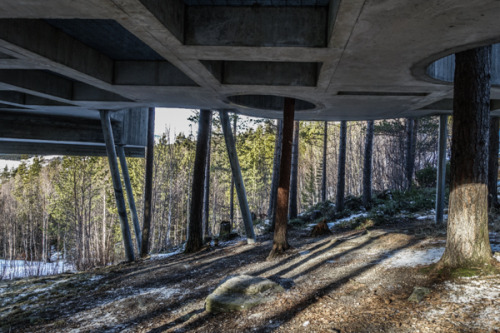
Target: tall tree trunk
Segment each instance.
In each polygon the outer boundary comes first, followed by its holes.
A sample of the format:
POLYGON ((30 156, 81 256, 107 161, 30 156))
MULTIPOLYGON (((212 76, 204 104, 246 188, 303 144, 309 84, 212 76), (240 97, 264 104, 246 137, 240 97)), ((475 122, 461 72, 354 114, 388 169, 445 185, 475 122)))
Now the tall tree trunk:
MULTIPOLYGON (((230 199, 230 219, 231 227, 233 228, 235 227, 234 218, 234 189, 235 185, 233 176, 231 178, 230 199)), ((233 135, 236 146, 237 134, 237 115, 233 115, 233 135)))
POLYGON ((193 172, 193 176, 191 196, 189 220, 187 234, 185 253, 190 253, 198 251, 203 247, 203 241, 202 214, 203 198, 204 191, 203 190, 205 174, 205 164, 207 156, 210 121, 212 111, 208 110, 200 110, 196 150, 193 172))
POLYGON ((406 124, 406 132, 407 136, 406 140, 405 169, 406 187, 408 190, 411 189, 413 176, 414 166, 414 141, 413 143, 414 135, 414 118, 408 118, 406 124))
POLYGON ((487 198, 488 194, 487 184, 490 93, 491 45, 462 52, 456 54, 456 61, 454 90, 452 143, 450 196, 446 248, 440 262, 440 266, 453 268, 462 267, 482 267, 491 261, 491 249, 488 234, 487 198))
POLYGON ((498 206, 497 192, 498 170, 498 164, 499 142, 499 119, 496 117, 490 117, 489 150, 488 175, 488 208, 494 208, 498 206))
POLYGON ((341 121, 340 128, 340 135, 339 152, 338 165, 337 188, 336 209, 338 213, 344 210, 345 183, 345 175, 346 153, 347 126, 347 121, 341 121))
POLYGON ((296 218, 298 213, 297 204, 297 198, 298 176, 298 171, 299 149, 299 125, 300 125, 299 121, 294 121, 292 151, 291 168, 290 191, 289 218, 292 219, 296 218))
POLYGON ((275 144, 273 164, 273 173, 270 194, 270 200, 269 204, 268 217, 271 221, 271 230, 274 230, 276 217, 276 200, 278 188, 279 178, 280 163, 282 147, 283 131, 283 120, 277 120, 277 130, 275 140, 275 144))
POLYGON ((327 196, 326 190, 327 188, 326 184, 327 178, 326 172, 327 168, 327 150, 328 128, 328 123, 326 120, 324 123, 323 148, 323 154, 322 169, 322 173, 321 194, 321 201, 325 203, 327 196))
POLYGON ((204 236, 205 241, 210 237, 209 224, 209 213, 210 183, 210 175, 211 145, 212 119, 212 113, 210 113, 209 126, 208 132, 207 153, 205 164, 205 181, 204 185, 203 208, 203 218, 204 236))
POLYGON ((289 198, 291 157, 293 134, 293 128, 295 105, 295 99, 291 98, 285 98, 284 101, 283 134, 282 147, 282 151, 280 163, 279 182, 277 195, 276 212, 276 218, 273 242, 273 247, 267 259, 271 259, 281 254, 291 246, 288 243, 287 234, 288 210, 289 198))
POLYGON ((368 209, 371 205, 372 195, 372 169, 373 149, 374 127, 374 120, 369 120, 371 121, 367 121, 366 135, 365 142, 364 157, 363 180, 363 206, 368 209))

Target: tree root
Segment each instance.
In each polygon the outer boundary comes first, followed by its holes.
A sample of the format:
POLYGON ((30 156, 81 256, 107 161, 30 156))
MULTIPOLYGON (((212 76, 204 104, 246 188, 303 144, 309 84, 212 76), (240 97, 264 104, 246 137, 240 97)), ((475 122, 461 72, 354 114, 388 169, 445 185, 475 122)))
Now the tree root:
POLYGON ((283 243, 285 244, 274 244, 272 249, 266 260, 271 260, 284 255, 286 251, 287 250, 291 248, 291 246, 287 243, 283 243))

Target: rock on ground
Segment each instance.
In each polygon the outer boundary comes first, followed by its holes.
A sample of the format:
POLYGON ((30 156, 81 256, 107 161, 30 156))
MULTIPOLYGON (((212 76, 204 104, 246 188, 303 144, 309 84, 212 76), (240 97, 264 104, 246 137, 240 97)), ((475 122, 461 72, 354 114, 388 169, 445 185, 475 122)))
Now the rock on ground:
POLYGON ((285 290, 277 283, 265 278, 246 275, 240 275, 227 280, 217 287, 214 292, 207 297, 205 303, 205 307, 208 312, 225 312, 245 310, 260 304, 265 303, 271 300, 271 295, 285 290))

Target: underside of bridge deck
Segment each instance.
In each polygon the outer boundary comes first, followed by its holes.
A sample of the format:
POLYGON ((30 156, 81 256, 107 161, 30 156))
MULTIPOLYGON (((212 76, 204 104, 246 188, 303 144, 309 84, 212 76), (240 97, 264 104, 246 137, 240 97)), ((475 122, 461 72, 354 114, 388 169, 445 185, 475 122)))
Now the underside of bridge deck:
MULTIPOLYGON (((500 4, 490 0, 466 1, 356 0, 99 0, 77 1, 55 0, 3 0, 0 4, 0 112, 5 119, 19 114, 19 127, 31 113, 48 123, 53 118, 69 124, 76 122, 89 124, 98 120, 99 110, 142 110, 140 140, 124 142, 126 151, 145 144, 146 106, 225 110, 258 117, 281 118, 284 98, 296 98, 296 120, 361 120, 451 113, 453 92, 451 85, 454 61, 453 56, 437 60, 464 49, 500 41, 500 4)), ((495 59, 500 59, 500 47, 494 47, 492 102, 492 114, 500 114, 500 67, 495 59)), ((87 138, 67 136, 66 141, 90 141, 95 133, 90 129, 87 138)), ((98 142, 103 152, 104 143, 100 138, 98 142)), ((51 140, 40 133, 38 139, 51 140)), ((117 121, 118 127, 128 126, 117 121)), ((46 132, 53 133, 48 125, 46 132)), ((14 139, 5 134, 4 139, 14 139)))

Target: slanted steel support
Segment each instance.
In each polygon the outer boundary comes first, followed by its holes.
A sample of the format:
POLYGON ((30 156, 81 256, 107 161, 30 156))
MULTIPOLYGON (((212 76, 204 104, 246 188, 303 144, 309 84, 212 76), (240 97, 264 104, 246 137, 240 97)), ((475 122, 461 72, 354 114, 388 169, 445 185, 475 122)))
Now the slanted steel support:
POLYGON ((115 196, 121 227, 123 241, 126 257, 128 261, 134 261, 134 254, 130 230, 128 222, 124 197, 120 177, 113 135, 110 118, 110 114, 108 110, 101 110, 100 113, 101 122, 107 153, 114 190, 115 196))
POLYGON ((243 219, 248 244, 255 243, 256 238, 253 228, 253 223, 248 205, 245 188, 237 155, 235 144, 227 111, 219 111, 223 131, 227 149, 236 190, 243 219))
POLYGON ((437 172, 436 195, 436 215, 435 219, 436 223, 442 223, 444 218, 445 189, 446 165, 446 154, 447 132, 447 115, 441 115, 439 121, 439 137, 438 160, 437 172))
POLYGON ((135 201, 134 197, 127 164, 124 147, 121 145, 117 145, 116 150, 119 158, 125 186, 127 192, 127 196, 129 204, 129 207, 132 218, 138 249, 140 252, 141 246, 142 236, 136 208, 135 201))
POLYGON ((149 250, 150 228, 152 217, 152 199, 153 185, 152 187, 153 179, 154 153, 154 138, 155 116, 155 108, 151 106, 148 110, 148 126, 146 158, 145 176, 144 199, 144 213, 143 222, 142 239, 140 253, 140 257, 147 257, 149 250))

